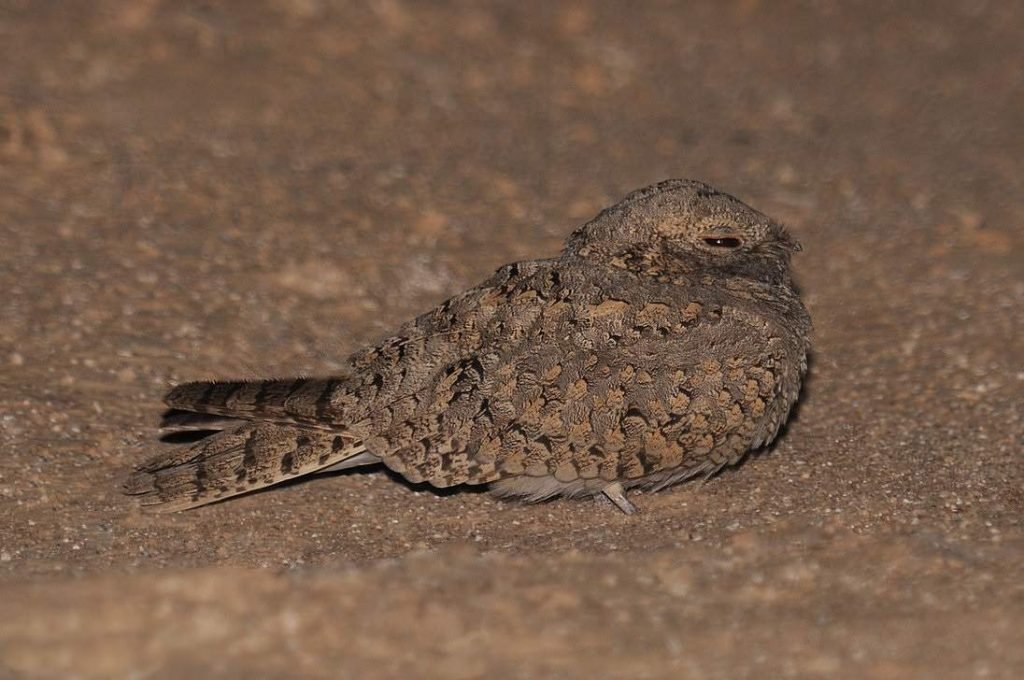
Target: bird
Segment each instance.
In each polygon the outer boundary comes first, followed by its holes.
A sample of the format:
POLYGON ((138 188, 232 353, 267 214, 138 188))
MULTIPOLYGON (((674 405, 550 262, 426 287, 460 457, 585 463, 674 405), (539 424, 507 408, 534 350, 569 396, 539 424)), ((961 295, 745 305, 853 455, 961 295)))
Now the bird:
POLYGON ((482 282, 404 324, 380 342, 351 353, 336 376, 189 382, 173 387, 166 396, 168 430, 200 430, 201 439, 143 462, 127 479, 124 490, 151 511, 181 511, 312 474, 382 464, 411 483, 427 483, 437 488, 486 484, 497 496, 533 502, 556 497, 590 496, 609 500, 626 515, 637 511, 626 490, 660 490, 681 481, 710 476, 773 442, 799 397, 810 350, 811 320, 791 277, 791 255, 802 247, 779 223, 727 193, 697 180, 670 179, 634 191, 569 234, 558 257, 508 263, 482 282))

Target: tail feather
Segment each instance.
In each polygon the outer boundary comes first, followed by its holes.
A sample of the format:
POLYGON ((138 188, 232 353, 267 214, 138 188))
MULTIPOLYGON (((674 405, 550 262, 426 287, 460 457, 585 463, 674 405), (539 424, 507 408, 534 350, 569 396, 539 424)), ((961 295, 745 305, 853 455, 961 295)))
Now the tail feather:
POLYGON ((228 430, 240 425, 245 421, 235 418, 208 414, 196 413, 171 409, 163 415, 160 429, 163 435, 193 432, 210 432, 228 430))
POLYGON ((175 511, 199 506, 272 485, 326 468, 335 467, 347 459, 358 457, 365 464, 377 462, 376 456, 365 454, 363 444, 349 435, 260 422, 244 424, 234 429, 215 434, 193 445, 157 456, 142 464, 125 482, 125 493, 139 496, 142 504, 155 511, 175 511))
POLYGON ((297 422, 313 426, 325 427, 324 411, 330 404, 330 397, 344 380, 340 378, 299 378, 250 381, 205 381, 184 383, 173 388, 165 397, 164 401, 171 409, 250 420, 268 420, 285 423, 297 422))

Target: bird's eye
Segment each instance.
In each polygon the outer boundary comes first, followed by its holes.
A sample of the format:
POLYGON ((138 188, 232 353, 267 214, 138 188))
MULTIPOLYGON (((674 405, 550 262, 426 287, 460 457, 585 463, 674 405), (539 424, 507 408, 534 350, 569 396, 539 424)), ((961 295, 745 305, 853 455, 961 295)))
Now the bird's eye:
POLYGON ((743 244, 739 238, 731 237, 706 237, 702 240, 708 245, 716 248, 731 249, 736 248, 743 244))

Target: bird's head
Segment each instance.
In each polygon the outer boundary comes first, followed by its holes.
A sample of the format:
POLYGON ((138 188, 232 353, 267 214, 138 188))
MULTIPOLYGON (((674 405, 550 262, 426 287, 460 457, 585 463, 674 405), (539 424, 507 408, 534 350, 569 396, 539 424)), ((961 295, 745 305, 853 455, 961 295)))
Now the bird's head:
POLYGON ((799 243, 791 237, 781 225, 732 196, 699 181, 675 179, 666 181, 632 192, 618 203, 606 209, 571 235, 565 244, 568 253, 590 258, 612 257, 625 252, 642 252, 657 254, 660 260, 677 263, 680 270, 689 271, 699 269, 771 282, 787 280, 790 254, 801 249, 799 243))

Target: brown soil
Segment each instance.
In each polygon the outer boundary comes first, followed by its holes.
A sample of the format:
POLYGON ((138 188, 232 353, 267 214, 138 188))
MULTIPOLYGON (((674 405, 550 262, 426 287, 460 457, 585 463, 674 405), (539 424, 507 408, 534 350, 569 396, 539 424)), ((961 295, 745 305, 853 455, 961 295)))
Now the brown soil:
POLYGON ((0 8, 0 677, 576 677, 1024 677, 1024 258, 1023 5, 997 2, 847 3, 700 2, 683 11, 667 3, 444 3, 275 0, 247 3, 131 0, 67 3, 9 0, 0 8), (326 476, 177 515, 143 515, 118 487, 131 466, 161 447, 155 431, 165 387, 180 379, 332 372, 347 352, 511 260, 552 254, 570 229, 624 192, 664 177, 701 177, 783 220, 806 246, 795 265, 816 325, 813 372, 798 417, 775 448, 712 480, 634 498, 642 513, 631 518, 584 500, 518 506, 474 491, 438 494, 375 472, 326 476))

